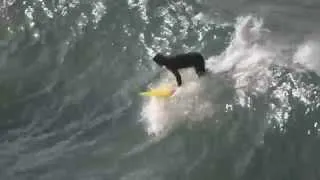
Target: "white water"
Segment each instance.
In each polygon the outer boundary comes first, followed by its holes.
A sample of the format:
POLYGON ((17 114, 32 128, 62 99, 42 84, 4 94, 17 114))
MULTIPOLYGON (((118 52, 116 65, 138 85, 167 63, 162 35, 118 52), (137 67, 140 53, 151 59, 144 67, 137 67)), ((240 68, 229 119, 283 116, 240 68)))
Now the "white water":
MULTIPOLYGON (((233 88, 237 93, 234 98, 230 93, 230 100, 235 99, 237 103, 250 108, 250 99, 246 94, 259 95, 264 94, 273 85, 277 83, 273 76, 270 66, 274 64, 296 70, 301 69, 303 67, 320 73, 320 64, 316 59, 319 55, 319 50, 320 44, 318 41, 308 40, 299 45, 297 50, 288 44, 277 44, 270 36, 270 31, 263 26, 263 20, 252 16, 248 16, 238 18, 235 24, 235 31, 232 39, 228 47, 218 56, 212 56, 206 61, 206 65, 213 74, 199 80, 191 69, 183 71, 182 76, 184 83, 183 87, 179 89, 179 93, 174 97, 167 99, 158 99, 156 98, 146 99, 142 108, 142 120, 149 135, 163 136, 172 130, 175 126, 184 122, 198 122, 207 119, 211 121, 217 121, 213 117, 217 106, 230 106, 227 104, 218 104, 215 100, 221 95, 221 91, 217 92, 218 87, 222 88, 228 88, 224 85, 215 81, 216 77, 224 77, 226 82, 231 80, 233 88), (291 50, 293 53, 286 53, 286 50, 291 50)), ((286 89, 279 89, 274 92, 274 96, 284 103, 277 108, 274 104, 270 104, 271 117, 278 119, 279 123, 283 123, 287 114, 290 109, 289 104, 284 101, 286 97, 286 89)), ((171 74, 165 74, 157 84, 176 83, 171 74)), ((297 96, 304 102, 306 102, 306 97, 298 91, 297 96)))

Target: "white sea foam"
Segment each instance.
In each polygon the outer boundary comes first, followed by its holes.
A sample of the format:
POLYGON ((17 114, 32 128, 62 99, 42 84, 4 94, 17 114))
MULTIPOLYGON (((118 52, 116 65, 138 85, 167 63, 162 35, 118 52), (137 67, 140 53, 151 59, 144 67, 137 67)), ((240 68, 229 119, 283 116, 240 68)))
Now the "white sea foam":
MULTIPOLYGON (((169 131, 176 125, 186 121, 201 121, 214 115, 215 111, 215 97, 220 95, 217 89, 221 84, 215 83, 213 76, 209 75, 203 78, 198 79, 193 70, 184 70, 182 73, 184 83, 183 87, 179 88, 178 92, 174 97, 167 99, 151 98, 146 100, 143 109, 142 115, 148 134, 160 135, 169 131)), ((207 66, 213 75, 225 72, 230 72, 232 77, 235 81, 235 88, 246 90, 250 87, 257 91, 264 91, 268 85, 268 78, 270 75, 268 68, 274 58, 273 54, 265 49, 260 47, 259 44, 262 39, 262 22, 251 17, 247 17, 238 20, 235 33, 232 41, 230 45, 220 56, 212 57, 207 60, 207 66)), ((174 82, 173 75, 169 75, 162 78, 158 84, 162 84, 170 82, 174 82)))
MULTIPOLYGON (((157 99, 155 98, 147 99, 143 107, 143 121, 145 123, 148 134, 153 134, 157 135, 169 132, 175 125, 187 121, 201 121, 205 119, 212 119, 215 112, 216 104, 215 99, 222 92, 212 92, 218 87, 223 85, 214 83, 215 76, 226 75, 231 80, 233 89, 237 92, 235 96, 229 99, 236 98, 239 105, 250 107, 248 104, 250 103, 247 94, 260 95, 265 93, 276 82, 271 67, 273 65, 285 66, 293 70, 296 69, 296 64, 313 71, 320 73, 320 65, 316 58, 319 54, 320 42, 313 40, 308 40, 302 43, 296 50, 289 45, 284 45, 271 40, 269 30, 264 27, 261 19, 251 16, 245 17, 239 17, 235 25, 235 31, 228 47, 222 53, 217 56, 209 57, 206 62, 207 67, 214 76, 208 76, 199 80, 197 78, 191 70, 185 71, 183 75, 184 85, 175 97, 167 99, 157 99), (289 49, 293 53, 284 53, 289 49)), ((274 112, 281 113, 282 118, 288 112, 282 108, 291 106, 287 104, 287 106, 282 105, 276 108, 270 105, 270 112, 274 112)), ((307 102, 306 97, 302 97, 304 93, 299 93, 301 97, 297 95, 303 102, 307 102)), ((164 77, 159 84, 168 82, 170 78, 164 77)), ((285 94, 284 90, 280 88, 275 91, 279 96, 279 93, 285 94)), ((281 118, 278 118, 280 123, 282 123, 281 118)), ((173 78, 170 82, 174 82, 173 78)))
MULTIPOLYGON (((204 93, 206 80, 204 78, 199 80, 197 78, 192 71, 188 70, 182 72, 182 75, 186 82, 185 82, 181 88, 179 88, 174 96, 169 98, 148 98, 145 102, 142 113, 143 119, 147 128, 148 134, 158 136, 166 133, 170 131, 172 127, 184 121, 188 120, 193 120, 197 121, 202 120, 213 115, 213 105, 210 99, 210 93, 204 93)), ((159 84, 167 84, 169 80, 174 80, 169 75, 164 78, 159 84)))

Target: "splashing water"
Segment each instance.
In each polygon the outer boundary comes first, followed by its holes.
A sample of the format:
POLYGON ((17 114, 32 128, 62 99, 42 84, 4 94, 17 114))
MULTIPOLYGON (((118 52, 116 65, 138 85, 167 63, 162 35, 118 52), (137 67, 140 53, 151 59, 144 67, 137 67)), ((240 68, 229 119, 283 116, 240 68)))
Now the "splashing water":
MULTIPOLYGON (((145 101, 142 112, 143 121, 145 123, 148 134, 153 134, 157 136, 168 133, 175 125, 188 121, 201 121, 208 119, 215 121, 213 116, 217 110, 218 104, 226 107, 226 101, 217 103, 215 99, 219 96, 221 92, 214 92, 217 87, 221 87, 221 81, 219 85, 215 80, 218 77, 227 74, 226 83, 229 79, 233 82, 232 87, 236 92, 234 96, 230 95, 228 100, 236 100, 236 103, 242 106, 250 107, 250 98, 248 98, 248 93, 257 96, 266 93, 273 85, 277 83, 272 69, 272 65, 291 67, 292 63, 298 63, 302 64, 307 68, 315 71, 318 69, 317 62, 310 61, 317 55, 316 50, 319 47, 317 42, 313 41, 308 41, 300 46, 292 58, 283 53, 281 48, 289 48, 276 46, 268 37, 270 32, 263 27, 263 21, 253 16, 247 16, 238 18, 235 27, 235 31, 228 47, 219 56, 211 56, 206 62, 207 67, 212 75, 207 76, 204 78, 197 79, 192 70, 187 70, 181 75, 184 79, 185 83, 176 96, 168 99, 162 99, 152 98, 145 101), (287 59, 293 59, 293 62, 285 63, 287 59)), ((281 117, 285 117, 288 112, 289 106, 279 105, 277 113, 279 116, 279 108, 282 113, 281 117)), ((277 89, 276 98, 283 102, 283 95, 285 90, 277 89)), ((164 77, 159 84, 168 82, 171 78, 164 77)), ((270 111, 275 112, 274 104, 270 104, 270 111)), ((306 102, 305 98, 299 96, 303 102, 306 102)), ((222 89, 227 89, 225 85, 222 89)), ((283 121, 278 122, 283 124, 283 121)))
MULTIPOLYGON (((143 111, 142 115, 145 123, 148 134, 158 135, 167 133, 176 125, 188 120, 195 121, 202 121, 208 118, 212 118, 215 112, 216 105, 215 99, 219 96, 221 92, 216 91, 221 84, 216 84, 214 74, 218 75, 225 72, 229 73, 235 82, 234 88, 240 90, 238 94, 243 96, 243 91, 251 89, 257 92, 263 92, 268 85, 271 74, 268 69, 275 55, 262 46, 263 34, 266 30, 262 29, 262 24, 261 20, 255 19, 250 16, 245 18, 240 18, 236 26, 236 30, 232 41, 228 48, 219 56, 209 58, 206 63, 208 68, 212 74, 202 78, 198 79, 192 70, 187 70, 183 71, 182 76, 185 80, 185 84, 174 97, 167 99, 160 99, 154 98, 148 99, 143 107, 143 111)), ((167 79, 162 80, 161 84, 169 81, 168 76, 167 79)))
POLYGON ((310 37, 312 38, 308 39, 299 46, 293 58, 293 62, 302 66, 306 69, 311 70, 315 72, 319 75, 320 75, 320 64, 318 60, 318 58, 320 54, 320 40, 316 37, 310 37))
POLYGON ((244 18, 239 18, 237 23, 236 28, 233 39, 229 46, 220 56, 216 57, 211 57, 208 62, 209 66, 208 66, 214 73, 228 72, 232 78, 235 82, 235 88, 242 91, 247 91, 259 93, 263 93, 268 87, 271 76, 271 72, 268 68, 274 61, 276 54, 267 45, 265 40, 265 36, 268 31, 262 28, 262 20, 249 16, 244 18))
MULTIPOLYGON (((195 121, 200 121, 213 115, 214 108, 209 96, 207 96, 211 94, 204 93, 205 88, 205 78, 197 79, 192 71, 186 70, 181 73, 186 80, 183 86, 177 90, 176 94, 172 97, 168 98, 157 98, 153 97, 145 102, 143 109, 142 115, 147 128, 147 133, 150 135, 161 136, 167 133, 175 126, 189 119, 195 121)), ((171 76, 165 78, 157 84, 166 84, 172 78, 171 76)))

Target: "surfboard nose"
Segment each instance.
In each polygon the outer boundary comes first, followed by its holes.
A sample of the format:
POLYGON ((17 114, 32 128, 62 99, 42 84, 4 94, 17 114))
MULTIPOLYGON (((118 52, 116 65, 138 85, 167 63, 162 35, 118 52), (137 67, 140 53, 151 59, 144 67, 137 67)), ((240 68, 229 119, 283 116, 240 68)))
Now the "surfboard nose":
POLYGON ((149 90, 150 91, 141 92, 140 95, 147 96, 151 96, 164 97, 168 97, 172 95, 173 93, 174 95, 175 89, 173 88, 168 88, 160 87, 162 88, 157 88, 149 90))

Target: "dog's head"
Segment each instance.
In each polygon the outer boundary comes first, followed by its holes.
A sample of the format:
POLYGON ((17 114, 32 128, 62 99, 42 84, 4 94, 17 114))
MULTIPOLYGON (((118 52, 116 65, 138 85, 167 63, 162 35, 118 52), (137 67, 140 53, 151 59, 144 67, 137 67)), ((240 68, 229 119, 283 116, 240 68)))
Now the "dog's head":
POLYGON ((153 61, 155 62, 160 66, 164 66, 165 64, 165 58, 166 60, 165 56, 159 53, 158 53, 154 56, 153 61))

